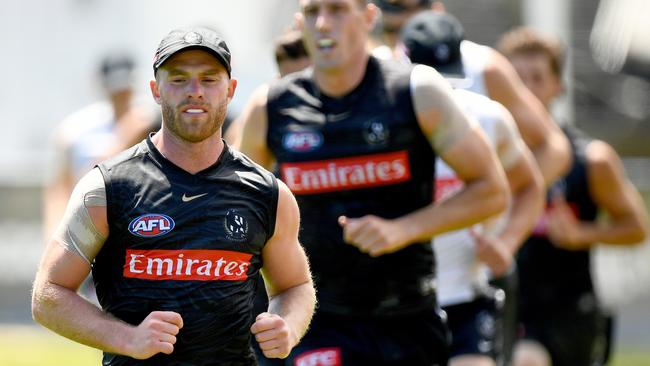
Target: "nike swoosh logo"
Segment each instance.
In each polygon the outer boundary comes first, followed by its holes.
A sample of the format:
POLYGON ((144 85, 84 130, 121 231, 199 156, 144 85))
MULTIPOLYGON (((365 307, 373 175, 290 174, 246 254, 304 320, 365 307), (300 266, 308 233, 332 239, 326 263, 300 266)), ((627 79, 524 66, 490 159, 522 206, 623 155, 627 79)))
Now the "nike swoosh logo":
POLYGON ((202 197, 208 194, 209 193, 205 193, 201 194, 192 196, 186 196, 184 193, 182 197, 183 198, 181 198, 183 202, 188 202, 194 200, 194 199, 202 197))

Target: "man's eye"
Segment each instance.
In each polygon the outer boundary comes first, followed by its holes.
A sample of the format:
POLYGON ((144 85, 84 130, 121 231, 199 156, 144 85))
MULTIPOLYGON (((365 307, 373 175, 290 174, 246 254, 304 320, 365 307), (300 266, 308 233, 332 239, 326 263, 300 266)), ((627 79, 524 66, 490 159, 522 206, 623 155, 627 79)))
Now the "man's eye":
POLYGON ((174 77, 170 79, 170 82, 175 83, 181 83, 186 81, 186 78, 182 77, 174 77))
POLYGON ((343 12, 345 9, 345 7, 341 4, 333 4, 335 5, 331 5, 329 9, 330 13, 334 14, 338 14, 343 12))
POLYGON ((303 9, 303 13, 305 17, 312 17, 317 15, 318 13, 318 8, 315 6, 309 6, 304 8, 303 9))

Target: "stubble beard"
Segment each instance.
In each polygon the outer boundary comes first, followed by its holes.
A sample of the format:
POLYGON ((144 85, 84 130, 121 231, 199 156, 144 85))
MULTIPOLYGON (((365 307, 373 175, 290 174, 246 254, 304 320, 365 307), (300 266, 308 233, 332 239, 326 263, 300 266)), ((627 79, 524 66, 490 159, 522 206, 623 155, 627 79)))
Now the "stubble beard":
POLYGON ((163 102, 161 106, 163 119, 163 126, 167 128, 171 133, 180 139, 187 142, 196 143, 203 141, 214 135, 223 125, 227 112, 227 101, 222 101, 213 112, 208 115, 209 120, 197 130, 193 128, 187 128, 187 125, 182 121, 181 112, 177 113, 175 107, 163 102))

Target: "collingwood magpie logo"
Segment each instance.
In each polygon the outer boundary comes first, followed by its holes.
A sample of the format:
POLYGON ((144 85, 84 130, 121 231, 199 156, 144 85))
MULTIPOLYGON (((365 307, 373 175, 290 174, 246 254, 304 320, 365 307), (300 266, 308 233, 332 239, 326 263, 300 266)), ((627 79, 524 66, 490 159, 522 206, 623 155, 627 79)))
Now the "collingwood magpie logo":
POLYGON ((370 144, 383 144, 387 142, 389 135, 389 131, 387 127, 384 122, 378 121, 366 122, 363 134, 365 140, 370 144))
POLYGON ((224 222, 224 227, 227 238, 234 241, 242 241, 246 239, 248 230, 248 224, 245 218, 234 210, 228 210, 225 217, 224 222))

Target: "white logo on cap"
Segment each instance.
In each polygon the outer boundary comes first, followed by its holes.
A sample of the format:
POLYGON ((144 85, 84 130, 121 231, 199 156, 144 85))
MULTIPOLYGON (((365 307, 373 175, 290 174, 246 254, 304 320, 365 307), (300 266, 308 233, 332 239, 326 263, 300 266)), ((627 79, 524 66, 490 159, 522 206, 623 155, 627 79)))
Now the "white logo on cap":
POLYGON ((435 57, 440 61, 438 62, 448 62, 450 58, 451 54, 451 52, 449 48, 446 44, 440 44, 434 49, 434 53, 435 57))
POLYGON ((195 32, 190 32, 186 34, 185 35, 183 39, 184 41, 185 42, 189 44, 198 44, 202 43, 202 36, 199 34, 195 32))

